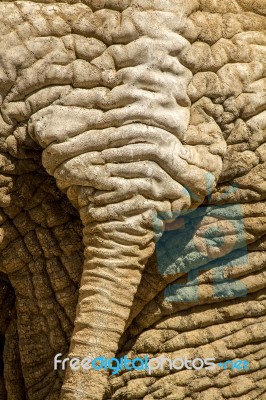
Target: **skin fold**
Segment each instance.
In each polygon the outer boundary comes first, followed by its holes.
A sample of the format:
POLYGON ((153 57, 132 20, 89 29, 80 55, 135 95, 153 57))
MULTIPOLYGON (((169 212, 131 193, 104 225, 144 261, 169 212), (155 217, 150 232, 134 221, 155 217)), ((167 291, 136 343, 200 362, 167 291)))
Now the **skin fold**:
POLYGON ((0 304, 4 317, 0 321, 0 355, 3 360, 4 372, 0 382, 0 399, 58 400, 181 399, 263 399, 266 393, 265 356, 265 124, 266 8, 262 1, 234 1, 227 4, 219 0, 163 1, 101 1, 35 2, 0 2, 0 105, 0 179, 1 233, 0 304), (229 359, 247 359, 253 367, 247 372, 226 370, 171 371, 166 367, 149 374, 145 371, 124 371, 115 376, 102 371, 53 370, 53 358, 58 353, 68 357, 161 356, 213 357, 219 362, 229 359), (165 289, 171 284, 185 284, 186 276, 198 268, 203 268, 191 287, 198 287, 197 300, 167 300, 165 289), (238 279, 246 290, 244 298, 231 294, 214 297, 214 279, 218 290, 223 291, 223 279, 238 279), (165 244, 163 251, 173 256, 163 270, 157 242, 167 230, 177 231, 165 244), (215 278, 220 267, 214 263, 231 251, 235 266, 224 269, 223 278, 215 278), (201 215, 193 234, 184 239, 184 219, 194 225, 195 216, 201 215), (223 232, 226 250, 218 244, 217 229, 223 232), (247 246, 248 262, 243 264, 239 250, 247 246), (207 231, 215 232, 207 245, 203 242, 207 231), (180 225, 170 225, 179 216, 180 225))

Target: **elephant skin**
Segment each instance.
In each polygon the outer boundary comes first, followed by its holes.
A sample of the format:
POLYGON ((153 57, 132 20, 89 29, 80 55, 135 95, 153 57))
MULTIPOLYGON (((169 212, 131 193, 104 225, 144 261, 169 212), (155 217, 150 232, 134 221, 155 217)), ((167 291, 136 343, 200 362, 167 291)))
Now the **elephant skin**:
POLYGON ((265 350, 265 267, 266 263, 265 226, 265 161, 266 103, 265 99, 266 35, 266 6, 262 0, 225 2, 221 0, 121 0, 84 1, 0 2, 1 63, 0 74, 1 115, 0 168, 1 243, 0 280, 6 283, 1 300, 4 318, 0 319, 0 333, 2 338, 4 373, 0 383, 0 395, 7 400, 35 400, 204 399, 264 399, 266 395, 265 350), (73 358, 92 357, 178 357, 199 358, 214 357, 217 364, 228 360, 247 359, 251 370, 171 370, 167 367, 151 371, 122 371, 116 376, 103 371, 54 370, 53 359, 57 353, 73 358), (214 296, 214 289, 223 292, 225 279, 235 279, 246 291, 245 296, 228 295, 214 296), (174 283, 182 286, 200 267, 202 272, 190 284, 189 299, 184 300, 181 289, 174 300, 174 283), (214 282, 229 251, 235 264, 227 266, 215 286, 214 282), (226 252, 215 235, 216 229, 223 231, 226 252), (207 245, 202 239, 209 229, 214 232, 207 245), (192 235, 184 230, 187 225, 196 227, 192 235), (243 248, 247 250, 248 262, 243 263, 243 248), (168 265, 162 268, 161 255, 168 265), (194 300, 195 287, 200 295, 194 300), (177 217, 180 225, 172 225, 177 217))

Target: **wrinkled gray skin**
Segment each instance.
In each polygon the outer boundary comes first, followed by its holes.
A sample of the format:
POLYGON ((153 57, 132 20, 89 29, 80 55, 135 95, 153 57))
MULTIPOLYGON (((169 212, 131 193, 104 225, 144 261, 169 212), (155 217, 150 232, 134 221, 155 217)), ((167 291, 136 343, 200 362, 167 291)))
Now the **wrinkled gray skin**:
POLYGON ((90 0, 82 2, 0 2, 0 181, 0 250, 0 400, 39 400, 200 399, 266 399, 265 347, 266 274, 265 211, 266 55, 266 7, 263 0, 234 0, 229 2, 209 0, 90 0), (250 370, 194 370, 170 371, 168 367, 151 371, 123 371, 117 376, 100 371, 53 370, 53 357, 62 352, 62 357, 107 356, 190 358, 214 357, 217 364, 226 360, 246 359, 250 364, 250 370), (190 283, 185 298, 180 286, 164 291, 171 283, 185 284, 190 283), (164 230, 174 234, 161 237, 164 230), (237 279, 231 287, 228 279, 237 279))

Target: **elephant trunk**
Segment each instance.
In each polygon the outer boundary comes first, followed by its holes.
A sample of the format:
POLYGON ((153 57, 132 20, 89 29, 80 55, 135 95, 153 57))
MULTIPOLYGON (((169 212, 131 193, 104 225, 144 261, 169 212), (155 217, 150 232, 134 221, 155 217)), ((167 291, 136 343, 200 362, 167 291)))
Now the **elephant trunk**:
MULTIPOLYGON (((135 123, 119 127, 87 132, 60 143, 52 143, 43 151, 43 163, 49 173, 55 177, 59 188, 66 193, 70 201, 79 211, 84 228, 85 259, 82 277, 74 330, 71 340, 69 358, 80 358, 88 357, 93 358, 103 356, 109 358, 114 357, 118 349, 119 341, 125 328, 146 261, 152 255, 155 245, 155 232, 153 228, 155 224, 163 225, 163 221, 157 218, 158 213, 163 213, 163 218, 173 219, 183 210, 188 210, 191 206, 191 192, 197 193, 197 202, 202 201, 206 195, 205 170, 192 163, 197 161, 197 149, 186 149, 178 138, 166 130, 156 127, 135 123)), ((107 371, 84 370, 74 371, 68 368, 61 394, 63 400, 83 399, 98 400, 103 399, 108 379, 107 371)), ((51 113, 48 121, 52 120, 51 113)))
POLYGON ((124 331, 125 325, 128 318, 135 294, 139 285, 143 268, 147 259, 153 252, 154 246, 152 233, 145 228, 145 215, 141 215, 125 218, 125 222, 119 221, 113 221, 97 224, 89 224, 84 228, 85 260, 80 292, 79 307, 75 324, 75 331, 73 337, 74 352, 83 354, 89 351, 90 355, 98 357, 102 354, 110 358, 117 352, 119 339, 124 331), (93 343, 96 336, 97 342, 93 343))
MULTIPOLYGON (((194 120, 202 131, 205 123, 210 136, 198 140, 197 128, 193 126, 190 132, 191 145, 185 146, 190 119, 190 101, 187 95, 187 89, 192 76, 191 72, 180 63, 177 56, 190 43, 177 33, 180 27, 180 20, 175 13, 145 11, 143 21, 138 10, 130 16, 138 25, 143 22, 143 31, 147 30, 146 34, 131 43, 124 45, 118 44, 107 48, 102 55, 91 63, 91 77, 83 89, 72 87, 50 106, 37 111, 31 118, 28 125, 30 136, 43 147, 43 164, 49 174, 55 177, 58 186, 79 211, 84 227, 85 260, 73 336, 71 340, 70 357, 82 358, 87 357, 114 356, 118 348, 120 338, 125 328, 146 260, 154 251, 154 237, 153 222, 163 225, 162 221, 155 218, 158 213, 164 213, 164 218, 172 219, 182 211, 198 205, 215 185, 222 168, 221 154, 225 151, 220 130, 210 117, 203 113, 194 120)), ((103 398, 108 374, 100 371, 74 371, 68 369, 62 391, 62 400, 84 399, 99 400, 103 398)))
MULTIPOLYGON (((119 340, 124 330, 141 277, 141 273, 147 259, 153 253, 153 236, 145 227, 145 213, 134 216, 124 216, 124 221, 108 221, 98 223, 94 222, 87 224, 84 228, 85 260, 81 283, 74 331, 72 336, 69 357, 82 359, 88 355, 91 359, 103 356, 107 358, 114 357, 117 351, 119 340)), ((69 369, 66 376, 65 383, 62 388, 61 399, 102 399, 107 385, 107 373, 103 371, 73 371, 69 369)))
MULTIPOLYGON (((74 330, 71 340, 69 357, 81 359, 88 356, 92 359, 103 356, 107 358, 114 357, 118 349, 119 341, 125 329, 145 263, 154 251, 154 231, 153 227, 158 212, 165 212, 171 220, 176 212, 189 207, 191 203, 189 193, 174 177, 180 165, 178 158, 173 156, 166 160, 172 150, 176 155, 181 151, 180 141, 171 134, 161 129, 140 124, 131 124, 117 128, 108 128, 96 133, 88 133, 89 138, 82 140, 79 134, 79 142, 87 152, 80 154, 77 137, 60 144, 52 144, 45 149, 43 155, 43 162, 49 172, 56 178, 57 184, 67 195, 72 204, 79 210, 84 229, 85 258, 74 330)), ((102 399, 107 385, 107 371, 81 370, 79 372, 68 369, 62 391, 62 399, 102 399)))

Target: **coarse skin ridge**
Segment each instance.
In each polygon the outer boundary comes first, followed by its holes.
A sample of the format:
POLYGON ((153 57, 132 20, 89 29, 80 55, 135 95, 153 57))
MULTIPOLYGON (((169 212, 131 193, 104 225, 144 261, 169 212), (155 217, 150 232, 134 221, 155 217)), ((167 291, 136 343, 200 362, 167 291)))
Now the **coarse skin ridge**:
MULTIPOLYGON (((8 399, 21 400, 26 392, 30 400, 61 399, 178 399, 263 399, 265 394, 265 255, 265 4, 261 1, 153 1, 103 1, 74 2, 0 2, 1 63, 0 67, 1 127, 0 156, 1 252, 0 269, 14 288, 17 306, 12 305, 12 289, 1 291, 4 315, 10 315, 10 325, 0 319, 0 332, 5 334, 5 389, 0 377, 0 397, 7 389, 8 399), (53 355, 60 353, 81 357, 88 352, 92 355, 165 356, 214 357, 218 360, 246 358, 252 363, 252 371, 181 371, 157 370, 149 376, 143 371, 126 371, 114 377, 99 373, 76 375, 52 370, 53 355), (242 219, 250 263, 225 270, 226 278, 241 280, 248 290, 248 297, 239 299, 212 298, 212 267, 203 253, 193 251, 193 241, 199 240, 206 227, 218 226, 226 232, 225 239, 229 243, 234 237, 230 223, 242 219), (198 226, 194 236, 161 276, 155 257, 154 215, 162 213, 171 221, 177 213, 217 205, 224 206, 219 216, 211 207, 198 226), (170 283, 183 283, 192 258, 194 267, 206 266, 198 281, 200 295, 198 302, 166 302, 163 292, 170 283), (14 382, 12 371, 15 356, 18 384, 14 382)), ((182 229, 164 248, 169 254, 182 243, 182 229)), ((164 222, 157 220, 157 230, 163 230, 164 222)), ((241 256, 236 250, 233 254, 236 260, 241 256)))

